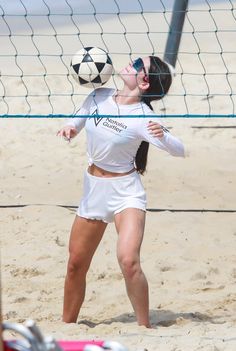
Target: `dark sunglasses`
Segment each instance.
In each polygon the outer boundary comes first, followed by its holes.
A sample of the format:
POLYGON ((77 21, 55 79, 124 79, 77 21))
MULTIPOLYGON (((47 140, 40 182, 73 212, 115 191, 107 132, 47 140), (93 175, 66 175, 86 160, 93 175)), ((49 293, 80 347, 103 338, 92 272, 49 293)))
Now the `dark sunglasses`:
POLYGON ((143 69, 145 76, 146 77, 148 78, 148 75, 144 65, 144 63, 142 59, 143 58, 137 58, 137 59, 133 61, 132 65, 134 69, 138 72, 141 72, 143 69))

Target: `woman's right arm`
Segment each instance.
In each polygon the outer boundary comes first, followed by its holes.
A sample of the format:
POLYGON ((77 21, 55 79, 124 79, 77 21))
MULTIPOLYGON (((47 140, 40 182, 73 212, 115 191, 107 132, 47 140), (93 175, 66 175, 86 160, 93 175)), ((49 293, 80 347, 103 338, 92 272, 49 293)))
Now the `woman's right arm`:
MULTIPOLYGON (((85 125, 86 121, 86 118, 84 117, 73 117, 75 118, 70 118, 69 120, 64 127, 57 132, 57 136, 62 137, 63 137, 68 141, 69 141, 73 138, 82 130, 85 125)), ((81 109, 80 109, 79 111, 80 113, 78 114, 89 114, 80 110, 83 110, 81 109)))
MULTIPOLYGON (((84 128, 87 118, 88 117, 72 117, 74 118, 70 118, 66 124, 62 129, 58 131, 57 136, 63 137, 69 141, 73 138, 84 128)), ((93 100, 93 96, 95 96, 91 93, 85 100, 83 104, 79 110, 77 111, 75 116, 84 115, 89 115, 90 113, 90 109, 91 103, 93 100)))
POLYGON ((65 126, 57 132, 57 136, 62 137, 63 137, 67 140, 69 141, 77 135, 78 133, 77 129, 71 125, 67 125, 65 126))

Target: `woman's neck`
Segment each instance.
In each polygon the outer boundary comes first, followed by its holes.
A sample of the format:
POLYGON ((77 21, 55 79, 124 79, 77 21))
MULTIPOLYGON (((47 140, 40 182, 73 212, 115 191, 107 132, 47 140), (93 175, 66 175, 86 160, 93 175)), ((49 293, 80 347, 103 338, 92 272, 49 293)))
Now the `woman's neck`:
POLYGON ((137 91, 132 91, 124 89, 120 90, 117 90, 114 96, 114 98, 115 102, 119 104, 126 105, 132 104, 139 103, 141 99, 140 100, 140 95, 137 94, 137 91))

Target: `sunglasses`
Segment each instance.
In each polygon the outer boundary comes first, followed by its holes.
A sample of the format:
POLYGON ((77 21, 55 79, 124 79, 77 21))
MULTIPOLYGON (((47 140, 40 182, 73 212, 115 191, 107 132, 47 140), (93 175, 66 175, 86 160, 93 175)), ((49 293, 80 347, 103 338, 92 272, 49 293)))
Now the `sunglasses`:
POLYGON ((148 78, 148 75, 144 65, 144 63, 142 59, 143 58, 136 58, 138 59, 134 60, 132 65, 134 69, 138 72, 141 72, 143 69, 146 78, 148 78))

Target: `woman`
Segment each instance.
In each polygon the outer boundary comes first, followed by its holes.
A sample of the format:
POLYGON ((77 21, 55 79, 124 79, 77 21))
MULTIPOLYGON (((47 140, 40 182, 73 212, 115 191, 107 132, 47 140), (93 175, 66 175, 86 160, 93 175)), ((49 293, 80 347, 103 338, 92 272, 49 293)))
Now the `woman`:
POLYGON ((175 156, 184 156, 184 149, 182 143, 169 132, 154 115, 150 102, 161 99, 168 91, 172 81, 170 66, 157 57, 152 56, 143 58, 139 58, 122 70, 120 76, 124 84, 123 89, 119 91, 105 88, 96 89, 87 98, 77 115, 91 115, 91 118, 72 118, 65 127, 59 131, 57 135, 70 139, 74 137, 85 127, 87 134, 87 144, 89 164, 84 180, 84 192, 71 231, 69 247, 69 258, 65 282, 63 320, 68 323, 76 322, 85 294, 87 272, 96 249, 101 240, 108 223, 114 221, 118 235, 117 250, 117 256, 125 281, 127 292, 135 313, 139 325, 150 327, 149 312, 148 284, 140 265, 140 250, 143 238, 145 221, 146 197, 139 175, 145 173, 149 142, 175 156), (109 114, 118 118, 108 116, 109 114))

